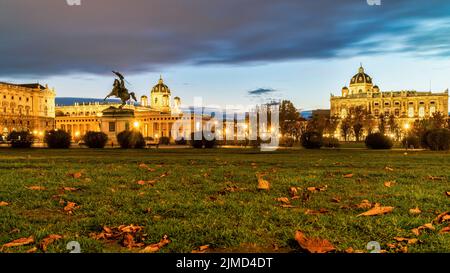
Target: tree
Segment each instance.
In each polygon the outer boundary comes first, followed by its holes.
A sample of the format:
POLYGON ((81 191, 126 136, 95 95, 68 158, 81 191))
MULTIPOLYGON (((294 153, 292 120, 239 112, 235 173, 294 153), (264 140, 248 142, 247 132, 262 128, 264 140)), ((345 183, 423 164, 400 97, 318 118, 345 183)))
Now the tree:
POLYGON ((362 134, 364 126, 364 122, 365 122, 367 116, 367 112, 363 106, 358 106, 350 108, 351 126, 356 139, 356 141, 360 141, 360 138, 362 134))
POLYGON ((445 127, 446 119, 446 117, 440 112, 436 112, 429 118, 430 120, 430 122, 432 129, 440 129, 445 127))
POLYGON ((347 141, 349 135, 351 130, 351 118, 348 116, 342 120, 340 128, 341 130, 342 136, 343 136, 345 141, 347 141))
POLYGON ((299 112, 297 110, 292 102, 288 100, 283 100, 280 105, 279 117, 280 123, 280 128, 281 134, 286 135, 292 136, 295 134, 297 122, 299 120, 300 116, 299 112))
POLYGON ((327 118, 326 118, 325 122, 325 126, 324 129, 325 133, 329 134, 330 135, 334 135, 337 129, 337 127, 339 124, 339 120, 340 120, 339 116, 335 115, 327 118))
POLYGON ((397 122, 396 118, 392 113, 389 117, 388 121, 389 131, 391 134, 395 135, 397 139, 400 137, 400 128, 397 122))
POLYGON ((384 135, 386 131, 386 120, 384 114, 380 114, 379 117, 379 122, 378 129, 379 127, 379 132, 384 135))
POLYGON ((326 117, 319 115, 316 114, 312 116, 312 117, 308 122, 307 127, 307 131, 313 131, 323 134, 323 132, 326 126, 326 117))

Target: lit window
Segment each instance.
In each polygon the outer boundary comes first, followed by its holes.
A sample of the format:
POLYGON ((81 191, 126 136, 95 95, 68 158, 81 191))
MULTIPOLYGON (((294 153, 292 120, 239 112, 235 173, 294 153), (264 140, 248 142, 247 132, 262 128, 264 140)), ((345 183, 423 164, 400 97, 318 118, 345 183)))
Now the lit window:
POLYGON ((414 117, 414 107, 410 105, 408 109, 408 117, 414 117))
POLYGON ((425 116, 425 110, 424 106, 420 106, 419 109, 419 117, 422 118, 425 116))

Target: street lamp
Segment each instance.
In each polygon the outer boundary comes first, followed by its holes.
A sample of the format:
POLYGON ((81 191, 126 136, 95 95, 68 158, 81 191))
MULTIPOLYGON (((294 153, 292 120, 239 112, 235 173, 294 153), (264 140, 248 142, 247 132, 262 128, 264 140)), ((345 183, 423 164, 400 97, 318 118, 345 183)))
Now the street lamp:
POLYGON ((140 127, 140 123, 138 121, 134 121, 133 125, 134 127, 134 128, 138 129, 140 127))

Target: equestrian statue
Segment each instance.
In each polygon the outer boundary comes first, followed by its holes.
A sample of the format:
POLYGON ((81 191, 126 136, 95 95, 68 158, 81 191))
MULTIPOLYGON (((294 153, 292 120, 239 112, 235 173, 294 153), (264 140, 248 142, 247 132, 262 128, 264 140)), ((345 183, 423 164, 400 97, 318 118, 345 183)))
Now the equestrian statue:
POLYGON ((135 101, 137 101, 136 97, 134 92, 129 92, 129 91, 125 86, 125 80, 124 76, 120 73, 115 71, 111 71, 120 79, 115 79, 113 84, 113 88, 111 92, 106 96, 104 100, 112 96, 116 97, 121 99, 122 103, 119 107, 121 109, 126 105, 127 101, 131 99, 131 98, 135 101))

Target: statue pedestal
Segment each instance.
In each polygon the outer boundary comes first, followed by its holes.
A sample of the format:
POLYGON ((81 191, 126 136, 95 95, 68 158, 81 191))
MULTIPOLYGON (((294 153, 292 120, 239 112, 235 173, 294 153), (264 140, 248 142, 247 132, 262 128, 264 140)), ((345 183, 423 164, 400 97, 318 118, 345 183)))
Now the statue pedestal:
POLYGON ((100 127, 101 131, 107 134, 108 138, 107 146, 112 146, 110 145, 118 146, 117 138, 117 134, 123 131, 132 129, 134 118, 134 110, 128 109, 121 109, 112 106, 102 111, 102 115, 100 127))

